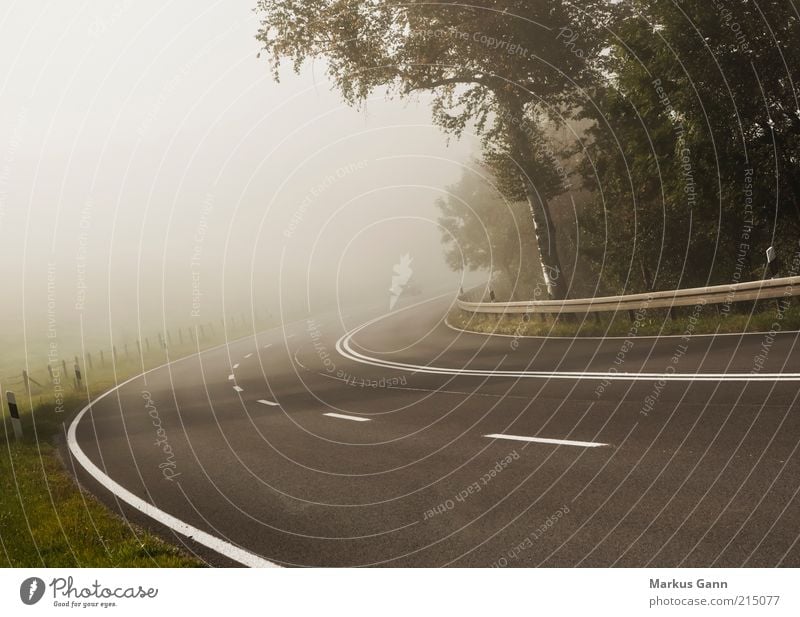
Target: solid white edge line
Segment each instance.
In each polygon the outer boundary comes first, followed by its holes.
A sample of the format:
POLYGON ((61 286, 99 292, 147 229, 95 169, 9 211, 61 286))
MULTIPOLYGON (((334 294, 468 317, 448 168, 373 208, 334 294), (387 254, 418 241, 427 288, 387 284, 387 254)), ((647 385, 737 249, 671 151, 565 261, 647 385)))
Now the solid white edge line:
POLYGON ((565 440, 546 438, 532 437, 512 435, 500 434, 488 434, 483 437, 494 439, 502 439, 518 441, 541 443, 550 444, 572 446, 585 447, 589 448, 610 446, 609 444, 594 442, 590 442, 570 440, 565 440))
MULTIPOLYGON (((113 480, 95 465, 77 444, 76 433, 77 425, 94 404, 126 385, 148 373, 166 367, 167 363, 126 380, 105 392, 83 407, 69 425, 67 439, 68 448, 74 458, 89 475, 118 498, 137 510, 179 534, 220 554, 248 567, 280 567, 278 565, 222 539, 196 528, 161 510, 132 493, 113 480)), ((175 362, 198 355, 194 354, 177 360, 175 362)))
POLYGON ((272 406, 279 406, 279 403, 263 399, 258 399, 257 402, 265 405, 272 406))
POLYGON ((336 412, 330 412, 322 414, 331 417, 349 420, 353 421, 362 422, 370 421, 370 419, 361 417, 335 413, 336 412))
POLYGON ((726 382, 751 382, 800 381, 800 373, 649 373, 573 371, 521 371, 499 370, 461 369, 419 365, 383 360, 361 354, 353 350, 350 344, 352 337, 365 328, 391 315, 382 315, 344 334, 336 343, 336 351, 344 357, 356 362, 373 366, 418 373, 466 376, 562 379, 625 381, 699 381, 726 382))

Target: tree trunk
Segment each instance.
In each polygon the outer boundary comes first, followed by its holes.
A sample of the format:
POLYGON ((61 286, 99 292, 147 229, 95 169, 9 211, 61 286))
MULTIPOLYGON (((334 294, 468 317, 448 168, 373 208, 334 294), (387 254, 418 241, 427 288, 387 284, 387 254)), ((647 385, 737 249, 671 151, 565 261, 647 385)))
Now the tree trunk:
POLYGON ((565 299, 567 294, 566 283, 557 250, 556 231, 547 200, 536 188, 536 159, 530 133, 533 128, 525 116, 523 102, 517 97, 508 93, 502 93, 497 96, 504 110, 505 119, 504 123, 515 164, 520 168, 520 177, 529 207, 537 243, 539 259, 550 298, 556 300, 565 299))
POLYGON ((546 286, 550 297, 555 300, 561 300, 566 298, 566 283, 557 250, 557 239, 555 226, 546 200, 542 197, 528 177, 523 177, 522 180, 525 184, 525 191, 534 227, 539 258, 546 286))

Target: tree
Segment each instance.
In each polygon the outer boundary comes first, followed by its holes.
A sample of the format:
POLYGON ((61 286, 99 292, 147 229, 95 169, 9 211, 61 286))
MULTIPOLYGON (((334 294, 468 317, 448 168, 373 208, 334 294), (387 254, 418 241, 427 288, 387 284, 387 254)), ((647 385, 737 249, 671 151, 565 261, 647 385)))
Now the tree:
POLYGON ((433 121, 456 137, 469 127, 481 135, 494 163, 506 158, 503 168, 511 169, 528 204, 538 246, 540 264, 551 298, 566 298, 567 290, 561 267, 547 188, 539 179, 552 161, 536 141, 538 120, 544 115, 556 117, 572 104, 576 87, 591 74, 591 62, 603 41, 601 28, 613 14, 605 0, 588 0, 577 6, 557 0, 499 0, 471 3, 410 1, 406 2, 347 0, 258 0, 257 8, 262 20, 257 36, 271 60, 275 79, 282 61, 287 59, 297 71, 308 58, 324 58, 331 81, 349 103, 358 104, 379 87, 389 94, 404 97, 423 90, 433 93, 433 121))
POLYGON ((527 204, 508 201, 501 192, 491 171, 487 166, 476 163, 474 168, 465 170, 459 182, 447 188, 447 196, 435 202, 441 213, 439 222, 443 229, 442 240, 448 265, 454 270, 487 270, 493 273, 502 273, 504 280, 503 287, 508 287, 508 299, 526 299, 538 296, 538 289, 545 290, 541 271, 536 268, 533 247, 535 240, 527 204))
POLYGON ((630 13, 621 19, 602 61, 608 80, 594 89, 595 108, 584 109, 595 121, 589 158, 583 171, 596 192, 594 236, 597 254, 603 253, 605 274, 626 289, 670 288, 762 278, 764 271, 764 249, 774 243, 787 256, 796 252, 800 225, 800 107, 795 86, 800 82, 800 57, 795 43, 800 37, 800 19, 791 3, 772 1, 754 3, 743 0, 688 0, 678 3, 635 0, 625 4, 630 13))

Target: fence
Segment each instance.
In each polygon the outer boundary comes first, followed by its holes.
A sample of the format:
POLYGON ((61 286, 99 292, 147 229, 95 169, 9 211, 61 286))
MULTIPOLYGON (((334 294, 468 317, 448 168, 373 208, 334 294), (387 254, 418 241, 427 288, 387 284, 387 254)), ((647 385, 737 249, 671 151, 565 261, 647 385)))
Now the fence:
POLYGON ((234 333, 249 331, 258 323, 267 324, 273 315, 269 312, 256 311, 256 322, 247 321, 244 315, 238 321, 234 316, 220 322, 216 329, 212 321, 185 327, 173 327, 132 340, 118 339, 119 343, 102 348, 87 349, 79 354, 61 354, 57 357, 48 357, 43 364, 29 362, 27 368, 14 371, 13 368, 6 369, 1 377, 3 390, 17 390, 30 396, 54 394, 56 403, 70 392, 82 393, 85 379, 110 379, 115 375, 111 368, 138 367, 163 358, 167 351, 176 352, 180 355, 198 347, 226 339, 234 333))

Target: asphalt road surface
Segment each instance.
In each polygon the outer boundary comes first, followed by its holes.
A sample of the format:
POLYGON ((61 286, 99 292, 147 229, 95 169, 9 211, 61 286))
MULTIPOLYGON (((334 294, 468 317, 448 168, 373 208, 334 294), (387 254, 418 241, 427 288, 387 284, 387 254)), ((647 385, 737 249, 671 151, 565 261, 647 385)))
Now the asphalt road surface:
POLYGON ((800 566, 800 422, 798 333, 690 337, 573 339, 493 337, 456 332, 442 321, 452 298, 442 298, 399 309, 380 318, 326 316, 304 320, 177 361, 129 381, 91 405, 72 422, 68 458, 80 483, 120 514, 187 548, 213 565, 358 566, 732 566, 800 566))

